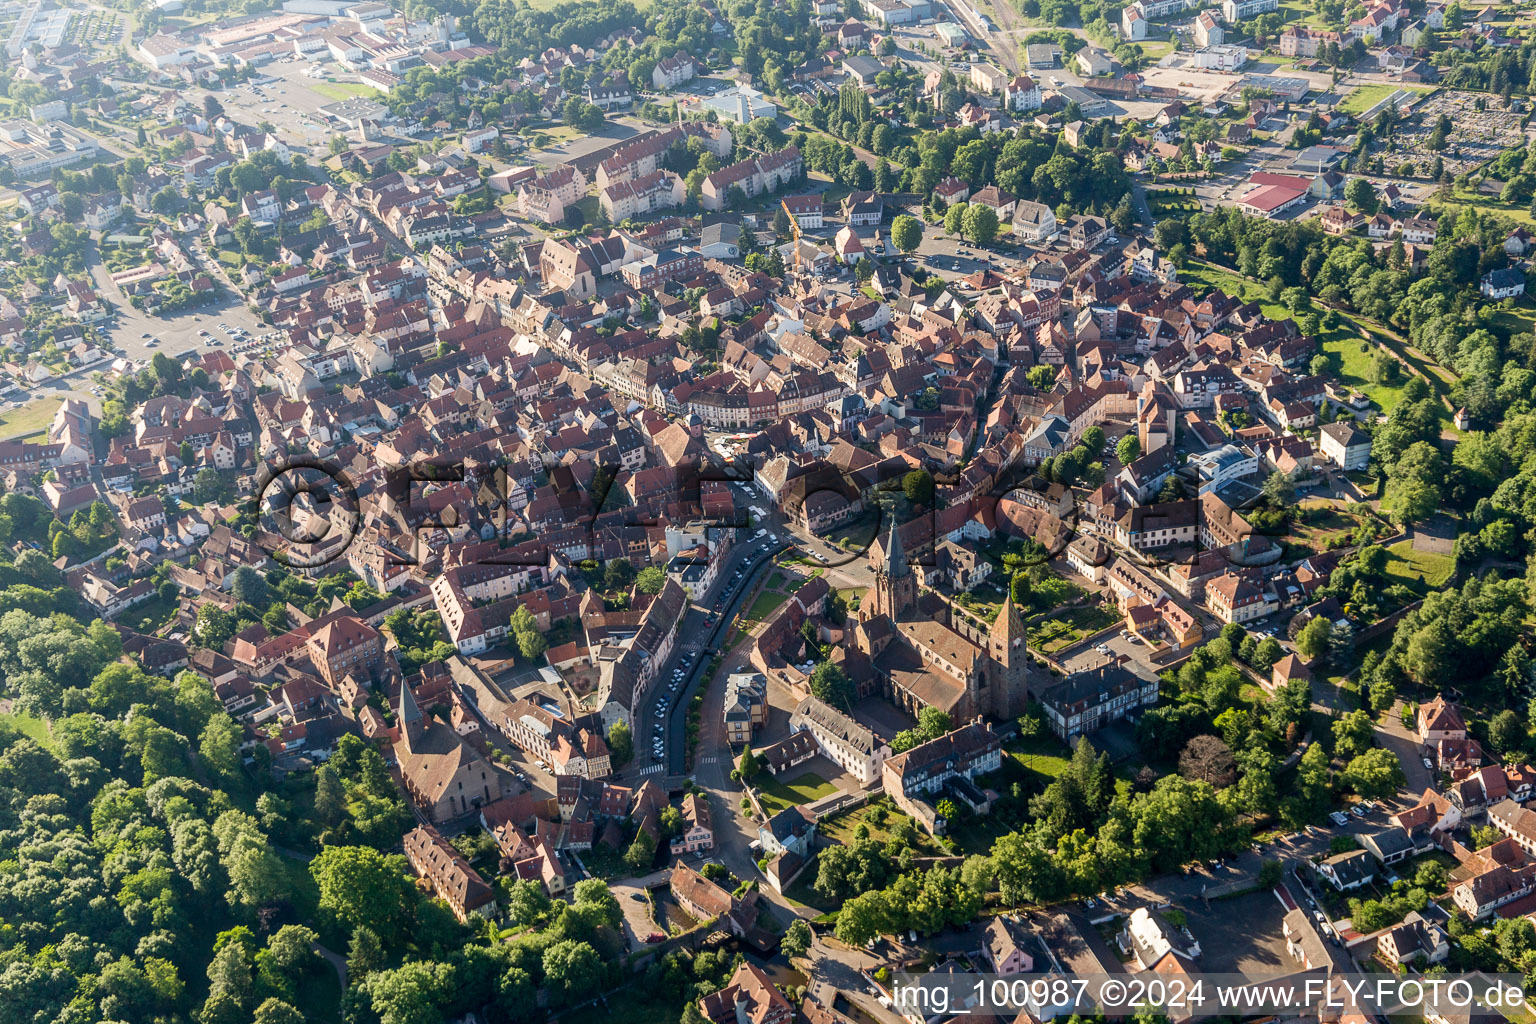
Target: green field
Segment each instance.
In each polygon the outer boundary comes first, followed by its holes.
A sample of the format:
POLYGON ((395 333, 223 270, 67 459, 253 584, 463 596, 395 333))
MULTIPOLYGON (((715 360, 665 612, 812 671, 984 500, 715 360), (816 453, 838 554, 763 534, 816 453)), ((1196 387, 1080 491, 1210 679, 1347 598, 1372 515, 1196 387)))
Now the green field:
POLYGON ((1348 94, 1339 104, 1337 110, 1354 115, 1361 115, 1399 90, 1420 93, 1434 92, 1434 87, 1430 86, 1371 84, 1358 87, 1348 94))
POLYGON ((9 726, 16 729, 22 734, 34 740, 40 745, 49 747, 53 744, 47 725, 43 720, 32 715, 18 712, 0 714, 0 731, 9 726))
POLYGON ((1503 332, 1507 338, 1536 331, 1536 312, 1523 297, 1518 304, 1508 309, 1499 309, 1493 314, 1492 327, 1497 331, 1503 332))
POLYGON ((1045 736, 1023 740, 1007 749, 1006 753, 1024 768, 1053 780, 1063 775, 1071 765, 1071 753, 1058 741, 1052 737, 1045 736))
POLYGON ((792 806, 809 803, 837 792, 837 787, 814 772, 808 772, 786 782, 767 775, 758 787, 758 797, 765 811, 771 816, 792 806))
POLYGON ((1264 316, 1273 320, 1286 320, 1291 318, 1291 313, 1285 306, 1267 301, 1267 288, 1241 276, 1200 260, 1190 259, 1179 271, 1180 280, 1198 291, 1220 288, 1226 294, 1236 296, 1245 302, 1258 301, 1264 316))
POLYGON ((1053 653, 1069 646, 1087 636, 1114 625, 1119 619, 1101 606, 1071 609, 1059 615, 1046 619, 1030 628, 1028 632, 1028 647, 1047 653, 1053 653))
POLYGON ((1338 381, 1364 393, 1385 413, 1389 413, 1401 400, 1401 390, 1396 387, 1388 387, 1374 383, 1369 376, 1376 348, 1357 335, 1340 329, 1324 337, 1323 350, 1332 360, 1338 381), (1367 351, 1360 351, 1363 344, 1367 351))
POLYGON ((178 609, 180 602, 176 599, 167 600, 156 593, 154 597, 124 612, 119 620, 126 625, 130 625, 144 633, 153 633, 166 623, 178 609))
POLYGON ((316 81, 305 84, 307 88, 331 100, 340 102, 355 97, 373 97, 379 95, 379 90, 371 86, 359 83, 316 81))
POLYGON ((63 404, 63 399, 58 397, 44 397, 0 415, 0 439, 10 439, 42 433, 48 429, 58 408, 63 404))
POLYGON ((746 613, 746 618, 759 621, 764 620, 788 600, 786 595, 771 591, 766 591, 758 596, 746 613))
POLYGON ((1454 562, 1452 556, 1414 550, 1411 540, 1404 540, 1387 547, 1388 561, 1386 573, 1389 577, 1421 592, 1444 586, 1450 579, 1454 562))
POLYGON ((1476 207, 1482 213, 1495 212, 1528 227, 1536 225, 1536 217, 1532 216, 1529 206, 1519 206, 1502 202, 1495 196, 1478 194, 1470 190, 1458 189, 1453 191, 1450 199, 1433 198, 1426 205, 1425 210, 1432 215, 1437 215, 1439 208, 1453 209, 1458 211, 1470 207, 1476 207))
POLYGON ((1305 548, 1314 553, 1327 550, 1330 543, 1351 535, 1361 521, 1360 517, 1344 511, 1325 502, 1303 502, 1301 507, 1307 511, 1307 521, 1292 523, 1286 535, 1281 539, 1288 543, 1305 548))

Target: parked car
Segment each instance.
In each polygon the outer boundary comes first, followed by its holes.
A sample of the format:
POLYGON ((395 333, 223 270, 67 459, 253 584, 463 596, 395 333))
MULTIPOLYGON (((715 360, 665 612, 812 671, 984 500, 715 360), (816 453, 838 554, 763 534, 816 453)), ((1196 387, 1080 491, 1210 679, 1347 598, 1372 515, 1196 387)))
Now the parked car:
POLYGON ((1330 814, 1330 819, 1336 826, 1346 826, 1349 822, 1349 816, 1342 812, 1337 811, 1330 814))
POLYGON ((1429 770, 1433 770, 1433 764, 1429 757, 1420 758, 1425 769, 1429 770))

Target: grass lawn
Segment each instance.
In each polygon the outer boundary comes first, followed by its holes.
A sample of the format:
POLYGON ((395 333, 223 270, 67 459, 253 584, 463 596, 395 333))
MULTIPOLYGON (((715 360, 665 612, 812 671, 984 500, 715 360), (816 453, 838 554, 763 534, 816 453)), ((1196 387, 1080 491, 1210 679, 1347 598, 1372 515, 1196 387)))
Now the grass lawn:
POLYGON ((1341 328, 1324 335, 1323 352, 1332 359, 1336 376, 1339 381, 1363 393, 1385 413, 1389 413, 1402 401, 1401 388, 1373 383, 1369 376, 1376 348, 1367 341, 1356 334, 1341 328))
POLYGON ((802 587, 811 580, 824 574, 824 570, 818 567, 813 569, 807 576, 797 576, 790 578, 786 585, 782 589, 788 594, 794 594, 802 587))
POLYGON ((532 130, 532 134, 536 134, 539 138, 539 145, 548 146, 565 143, 584 136, 579 129, 565 125, 549 125, 532 130))
POLYGON ((305 84, 307 88, 327 98, 338 102, 357 97, 371 97, 377 95, 378 91, 374 87, 360 83, 316 81, 305 84))
POLYGON ((7 726, 15 728, 23 735, 29 737, 42 746, 51 747, 52 739, 46 723, 36 716, 19 712, 0 714, 0 729, 7 726))
POLYGON ((764 620, 789 599, 785 594, 768 591, 759 595, 748 610, 746 618, 759 621, 764 620))
POLYGON ((837 787, 814 772, 808 772, 786 782, 771 777, 758 788, 758 795, 765 811, 771 816, 790 807, 811 802, 837 792, 837 787))
POLYGON ((593 195, 583 197, 576 204, 582 213, 584 223, 595 223, 599 219, 600 209, 600 202, 598 197, 593 195))
POLYGON ((1443 586, 1450 580, 1453 566, 1452 556, 1414 550, 1411 540, 1404 540, 1387 547, 1388 561, 1385 574, 1422 593, 1443 586))
POLYGON ((1113 625, 1118 618, 1097 605, 1091 607, 1071 609, 1058 615, 1047 618, 1031 627, 1028 632, 1028 646, 1048 654, 1065 648, 1087 636, 1113 625))
POLYGON ((1351 535, 1360 522, 1360 518, 1326 503, 1312 502, 1301 505, 1308 514, 1307 521, 1293 523, 1283 540, 1316 553, 1327 549, 1330 541, 1338 537, 1351 535))
POLYGON ((1036 774, 1046 776, 1048 781, 1053 781, 1063 775, 1071 765, 1071 752, 1054 737, 1040 736, 1019 741, 1008 748, 1005 752, 1023 767, 1036 774))
POLYGON ((140 632, 151 633, 166 623, 179 607, 179 603, 175 598, 167 602, 158 595, 124 612, 120 618, 125 624, 131 625, 140 632))
MULTIPOLYGON (((681 1003, 677 998, 647 990, 647 986, 637 985, 612 994, 606 1006, 600 1003, 585 1006, 558 1015, 559 1024, 664 1024, 676 1024, 681 1018, 681 1003)), ((541 0, 533 0, 533 7, 549 6, 541 0)))
POLYGON ((1501 202, 1496 196, 1478 194, 1472 191, 1457 189, 1448 200, 1436 197, 1428 201, 1426 208, 1430 215, 1436 214, 1436 208, 1441 207, 1459 210, 1470 206, 1475 207, 1484 212, 1496 212, 1528 227, 1536 225, 1536 217, 1532 217, 1529 206, 1518 206, 1501 202))
POLYGON ((874 542, 876 529, 881 520, 872 513, 866 513, 840 528, 829 538, 831 542, 846 550, 866 551, 874 542))
MULTIPOLYGON (((840 812, 818 822, 818 831, 822 836, 846 845, 854 842, 854 831, 862 824, 867 828, 871 838, 883 844, 890 839, 892 828, 898 820, 905 820, 915 828, 919 837, 914 847, 920 855, 936 853, 940 850, 910 816, 897 809, 883 796, 866 806, 840 812), (881 818, 877 825, 875 817, 881 818)), ((802 878, 810 876, 810 881, 814 882, 815 871, 808 871, 802 878)))
POLYGON ((1337 106, 1339 111, 1355 115, 1362 115, 1397 91, 1406 91, 1422 94, 1434 91, 1434 87, 1430 86, 1420 87, 1409 84, 1397 85, 1377 84, 1359 86, 1349 93, 1337 106))
POLYGON ((0 439, 10 439, 28 436, 45 432, 51 423, 57 410, 63 404, 63 399, 58 397, 44 397, 0 415, 0 439))
POLYGON ((1536 329, 1536 310, 1523 298, 1518 305, 1508 309, 1500 309, 1494 314, 1492 326, 1498 332, 1503 332, 1507 338, 1520 334, 1529 333, 1536 329))
POLYGON ((1268 290, 1264 286, 1200 260, 1191 259, 1180 271, 1180 278, 1201 293, 1217 287, 1227 294, 1236 296, 1245 302, 1256 301, 1260 303, 1263 314, 1271 320, 1291 320, 1292 314, 1285 306, 1267 301, 1268 290))

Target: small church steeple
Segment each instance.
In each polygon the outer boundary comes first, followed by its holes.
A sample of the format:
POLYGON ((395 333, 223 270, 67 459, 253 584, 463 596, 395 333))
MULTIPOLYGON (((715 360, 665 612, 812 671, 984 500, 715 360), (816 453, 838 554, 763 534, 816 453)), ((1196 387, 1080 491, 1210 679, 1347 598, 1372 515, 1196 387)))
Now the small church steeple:
POLYGON ((887 530, 881 541, 876 571, 893 578, 899 578, 910 572, 893 515, 887 522, 887 530))
POLYGON ((407 750, 413 750, 419 744, 425 728, 424 719, 409 684, 402 678, 398 713, 399 717, 401 739, 407 750))
POLYGON ((916 579, 906 559, 894 517, 888 519, 886 534, 869 549, 875 575, 871 613, 875 615, 886 615, 895 622, 916 602, 916 579))
POLYGON ((1006 667, 1014 657, 1023 660, 1026 631, 1023 620, 1012 600, 1010 586, 1004 600, 990 631, 993 657, 1006 667))

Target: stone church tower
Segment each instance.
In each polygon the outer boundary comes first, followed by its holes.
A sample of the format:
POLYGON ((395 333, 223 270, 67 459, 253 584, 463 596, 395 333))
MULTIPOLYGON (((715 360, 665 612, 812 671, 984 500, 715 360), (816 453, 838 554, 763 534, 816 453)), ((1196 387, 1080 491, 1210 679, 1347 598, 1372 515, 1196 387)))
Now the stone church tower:
POLYGON ((1012 601, 1010 588, 989 633, 987 651, 990 660, 991 692, 991 714, 1001 719, 1015 718, 1024 712, 1029 697, 1028 674, 1029 659, 1026 644, 1026 632, 1022 617, 1012 601))
POLYGON ((861 619, 885 614, 893 622, 900 621, 916 602, 916 577, 906 559, 896 528, 895 520, 888 519, 887 532, 871 546, 870 557, 875 573, 875 583, 871 593, 872 599, 868 605, 868 615, 861 607, 861 619))

